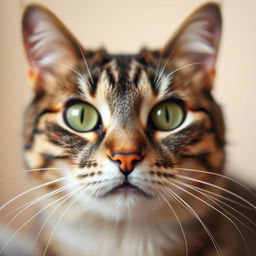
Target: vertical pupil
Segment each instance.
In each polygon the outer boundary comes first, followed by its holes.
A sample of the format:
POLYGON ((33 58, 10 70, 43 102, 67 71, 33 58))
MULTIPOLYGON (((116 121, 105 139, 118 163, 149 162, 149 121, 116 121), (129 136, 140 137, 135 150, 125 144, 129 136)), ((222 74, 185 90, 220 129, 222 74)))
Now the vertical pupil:
POLYGON ((168 109, 169 108, 165 107, 165 117, 168 124, 170 119, 170 118, 168 109))
POLYGON ((84 120, 84 106, 81 111, 80 118, 80 123, 82 124, 84 120))

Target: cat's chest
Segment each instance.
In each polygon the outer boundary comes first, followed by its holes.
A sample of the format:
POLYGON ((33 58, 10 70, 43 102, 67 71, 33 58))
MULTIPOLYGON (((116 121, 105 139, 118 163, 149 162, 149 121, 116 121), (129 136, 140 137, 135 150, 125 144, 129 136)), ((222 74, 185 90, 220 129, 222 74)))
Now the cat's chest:
MULTIPOLYGON (((174 245, 179 243, 180 239, 179 235, 170 226, 165 223, 160 223, 149 225, 141 223, 122 223, 100 222, 97 220, 83 218, 83 220, 61 223, 54 232, 54 238, 55 248, 58 254, 56 255, 67 256, 73 255, 80 256, 132 256, 139 256, 143 255, 152 256, 165 256, 164 251, 171 249, 174 245)), ((50 229, 54 228, 56 222, 53 220, 50 224, 50 229)))

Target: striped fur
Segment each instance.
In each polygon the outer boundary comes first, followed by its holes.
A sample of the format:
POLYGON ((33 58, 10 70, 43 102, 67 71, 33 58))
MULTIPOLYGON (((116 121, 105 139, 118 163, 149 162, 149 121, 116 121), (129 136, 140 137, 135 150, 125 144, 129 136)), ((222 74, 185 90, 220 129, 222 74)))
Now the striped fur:
MULTIPOLYGON (((171 196, 167 189, 171 189, 195 211, 212 233, 227 256, 244 255, 221 238, 222 216, 209 206, 214 203, 197 191, 193 191, 191 185, 221 196, 223 191, 212 186, 207 186, 206 182, 225 188, 225 179, 211 173, 222 174, 225 160, 225 145, 224 124, 221 110, 211 94, 220 35, 221 23, 219 7, 213 3, 202 7, 192 14, 163 49, 156 51, 145 49, 134 55, 112 55, 103 50, 90 51, 81 48, 74 37, 54 15, 43 7, 35 5, 29 6, 24 13, 23 22, 24 43, 31 69, 30 79, 35 92, 35 96, 25 115, 24 133, 24 149, 27 168, 58 168, 58 170, 43 169, 30 175, 40 184, 64 177, 68 178, 62 182, 56 182, 44 188, 43 195, 69 184, 74 186, 40 202, 41 208, 70 193, 70 198, 58 207, 54 204, 43 212, 45 217, 51 215, 47 222, 47 227, 41 236, 42 256, 45 249, 46 255, 77 256, 129 256, 181 256, 185 255, 184 237, 179 226, 179 220, 184 230, 187 242, 189 256, 203 256, 218 255, 209 236, 196 217, 171 196), (101 115, 101 125, 95 130, 83 133, 76 132, 66 125, 63 117, 66 106, 76 100, 91 103, 101 115), (176 129, 168 132, 156 130, 151 126, 149 116, 154 106, 167 98, 182 105, 187 115, 182 125, 176 129), (140 188, 146 196, 131 193, 125 196, 120 194, 108 194, 113 188, 122 184, 125 178, 119 170, 117 163, 109 158, 115 152, 138 152, 143 156, 128 177, 130 183, 140 188), (189 187, 181 186, 184 190, 172 186, 172 182, 178 186, 182 182, 189 187), (188 171, 188 169, 206 170, 210 173, 188 171), (193 193, 197 198, 188 193, 193 193)), ((232 242, 239 234, 236 230, 233 234, 232 242)))

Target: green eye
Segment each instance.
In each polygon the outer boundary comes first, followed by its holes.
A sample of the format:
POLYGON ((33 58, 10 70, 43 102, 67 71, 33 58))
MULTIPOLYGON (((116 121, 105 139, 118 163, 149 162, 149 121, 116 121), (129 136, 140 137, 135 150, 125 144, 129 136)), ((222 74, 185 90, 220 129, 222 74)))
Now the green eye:
POLYGON ((185 115, 185 114, 182 107, 178 104, 173 102, 166 101, 161 103, 154 107, 153 111, 151 113, 151 119, 154 125, 157 129, 165 131, 169 131, 174 129, 178 127, 183 122, 185 115))
POLYGON ((74 103, 67 108, 64 114, 64 119, 69 127, 76 131, 81 132, 87 132, 92 130, 98 125, 99 121, 100 118, 98 113, 94 107, 86 103, 74 103))

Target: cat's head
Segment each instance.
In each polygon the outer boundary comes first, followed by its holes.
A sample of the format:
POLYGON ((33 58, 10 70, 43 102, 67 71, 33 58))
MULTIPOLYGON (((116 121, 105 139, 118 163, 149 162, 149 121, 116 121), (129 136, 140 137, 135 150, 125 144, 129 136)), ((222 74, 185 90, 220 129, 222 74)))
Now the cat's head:
POLYGON ((69 195, 72 200, 76 198, 81 209, 97 213, 103 216, 118 219, 141 214, 143 208, 149 215, 160 208, 176 196, 187 197, 185 190, 199 180, 214 182, 215 176, 205 175, 204 170, 214 173, 222 172, 224 159, 224 127, 221 110, 214 100, 211 94, 221 30, 221 19, 219 7, 215 4, 207 4, 198 9, 187 19, 168 43, 160 50, 143 49, 136 55, 112 55, 101 49, 93 51, 82 48, 79 42, 49 10, 37 5, 28 6, 23 17, 23 36, 25 49, 30 66, 29 76, 35 95, 26 112, 24 130, 24 143, 26 163, 29 169, 43 168, 30 173, 40 183, 47 183, 45 189, 49 192, 53 190, 59 191, 53 198, 69 195))

